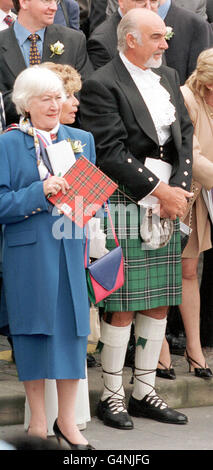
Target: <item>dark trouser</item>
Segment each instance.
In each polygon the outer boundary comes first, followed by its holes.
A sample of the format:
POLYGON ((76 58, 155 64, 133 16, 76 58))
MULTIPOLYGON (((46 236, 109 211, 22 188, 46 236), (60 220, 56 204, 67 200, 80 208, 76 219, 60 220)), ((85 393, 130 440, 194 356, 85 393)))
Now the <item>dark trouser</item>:
POLYGON ((178 337, 180 333, 184 333, 184 328, 182 320, 180 311, 178 306, 173 306, 169 308, 167 320, 167 334, 171 334, 177 337, 178 337))

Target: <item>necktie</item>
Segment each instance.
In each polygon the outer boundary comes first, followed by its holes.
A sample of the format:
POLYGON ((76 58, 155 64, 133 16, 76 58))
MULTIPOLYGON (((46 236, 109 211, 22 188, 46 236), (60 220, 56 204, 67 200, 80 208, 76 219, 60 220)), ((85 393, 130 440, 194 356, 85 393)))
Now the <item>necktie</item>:
POLYGON ((30 51, 30 55, 29 59, 30 65, 40 64, 41 60, 41 59, 37 46, 37 42, 39 38, 39 35, 35 33, 33 34, 31 34, 28 38, 31 42, 30 51))
POLYGON ((4 21, 8 26, 12 26, 11 25, 13 22, 14 21, 11 15, 8 14, 4 19, 4 21))

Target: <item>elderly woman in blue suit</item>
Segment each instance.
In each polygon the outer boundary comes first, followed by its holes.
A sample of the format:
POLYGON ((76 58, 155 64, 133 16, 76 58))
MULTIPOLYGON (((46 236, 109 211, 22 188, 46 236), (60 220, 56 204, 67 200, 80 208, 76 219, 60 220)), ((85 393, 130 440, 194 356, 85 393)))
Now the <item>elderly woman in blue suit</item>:
MULTIPOLYGON (((37 434, 46 438, 47 427, 44 400, 44 379, 56 379, 58 398, 58 417, 54 425, 54 430, 57 437, 66 439, 72 449, 90 449, 91 447, 79 430, 75 421, 75 403, 79 378, 85 378, 85 364, 87 349, 87 337, 90 331, 89 320, 89 305, 84 265, 84 236, 73 222, 66 223, 66 230, 63 237, 55 228, 60 226, 60 216, 49 203, 47 197, 50 193, 54 195, 61 190, 64 194, 69 186, 63 177, 53 176, 45 159, 44 145, 52 144, 51 138, 53 134, 58 142, 69 139, 81 142, 85 155, 91 162, 95 162, 94 140, 91 134, 78 129, 73 129, 59 123, 63 102, 66 98, 61 80, 55 73, 42 66, 34 66, 24 70, 18 77, 14 85, 13 98, 17 111, 21 116, 19 125, 0 136, 0 223, 4 224, 3 237, 3 262, 4 284, 9 326, 13 342, 16 362, 19 378, 23 381, 31 412, 29 434, 37 434)), ((75 158, 79 157, 82 153, 76 153, 75 158)))

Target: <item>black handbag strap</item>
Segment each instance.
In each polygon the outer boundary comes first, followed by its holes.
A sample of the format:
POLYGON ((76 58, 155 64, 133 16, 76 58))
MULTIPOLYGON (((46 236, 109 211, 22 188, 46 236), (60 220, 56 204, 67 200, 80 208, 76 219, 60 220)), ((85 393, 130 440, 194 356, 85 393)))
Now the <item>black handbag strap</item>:
POLYGON ((132 202, 137 205, 139 205, 137 201, 136 201, 132 198, 126 193, 123 191, 118 187, 117 190, 119 192, 127 198, 132 202))
POLYGON ((61 0, 60 3, 65 19, 67 27, 70 27, 69 21, 69 17, 67 8, 65 4, 64 0, 61 0))

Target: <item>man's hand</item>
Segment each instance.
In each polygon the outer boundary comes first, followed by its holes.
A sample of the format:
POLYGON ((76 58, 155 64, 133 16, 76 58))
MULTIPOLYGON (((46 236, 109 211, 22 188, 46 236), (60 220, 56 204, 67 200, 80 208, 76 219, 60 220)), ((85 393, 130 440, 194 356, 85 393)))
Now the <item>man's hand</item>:
POLYGON ((165 218, 169 218, 174 221, 177 217, 183 217, 187 207, 187 203, 189 198, 193 197, 194 194, 183 189, 179 187, 171 187, 165 183, 161 182, 158 186, 152 193, 152 195, 158 198, 160 203, 160 216, 165 218))

